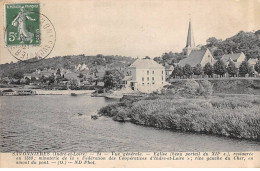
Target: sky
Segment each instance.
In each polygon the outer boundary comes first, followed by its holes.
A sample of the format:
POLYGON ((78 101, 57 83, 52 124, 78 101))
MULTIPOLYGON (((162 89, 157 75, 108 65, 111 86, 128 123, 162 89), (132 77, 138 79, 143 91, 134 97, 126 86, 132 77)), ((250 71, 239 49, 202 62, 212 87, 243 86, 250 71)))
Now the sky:
MULTIPOLYGON (((98 54, 109 55, 119 55, 135 57, 143 57, 148 56, 153 57, 160 56, 166 51, 180 52, 186 44, 189 20, 191 18, 194 36, 196 45, 201 44, 205 44, 208 37, 215 37, 219 39, 224 39, 232 36, 241 31, 256 31, 260 29, 260 0, 130 0, 75 0, 71 1, 61 0, 45 0, 40 2, 41 12, 48 17, 55 27, 56 33, 56 43, 54 48, 48 58, 58 56, 83 54, 88 55, 94 55, 98 54)), ((17 61, 14 57, 10 55, 3 42, 4 29, 0 34, 1 41, 0 46, 0 63, 13 62, 17 61)), ((4 11, 1 10, 1 18, 4 18, 4 11)), ((5 28, 1 19, 1 28, 5 28)), ((3 9, 3 1, 0 6, 3 9)))

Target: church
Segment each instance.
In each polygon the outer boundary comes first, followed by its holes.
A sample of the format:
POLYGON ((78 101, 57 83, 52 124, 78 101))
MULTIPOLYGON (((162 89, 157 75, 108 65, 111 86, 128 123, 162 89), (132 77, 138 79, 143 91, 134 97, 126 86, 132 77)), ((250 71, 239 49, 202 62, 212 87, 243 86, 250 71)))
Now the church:
POLYGON ((191 21, 190 19, 189 23, 187 39, 186 45, 183 49, 183 53, 186 57, 177 64, 182 67, 188 64, 193 67, 194 67, 199 64, 203 67, 205 66, 205 64, 209 62, 212 66, 215 62, 215 60, 209 49, 201 49, 200 47, 196 46, 195 47, 195 42, 192 28, 191 21))

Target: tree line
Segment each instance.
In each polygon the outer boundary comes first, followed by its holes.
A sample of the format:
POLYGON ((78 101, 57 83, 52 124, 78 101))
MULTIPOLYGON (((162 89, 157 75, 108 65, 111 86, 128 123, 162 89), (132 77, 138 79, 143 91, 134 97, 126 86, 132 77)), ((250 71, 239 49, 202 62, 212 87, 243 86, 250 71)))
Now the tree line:
POLYGON ((213 66, 209 63, 208 63, 203 67, 199 64, 198 63, 195 67, 191 67, 191 65, 187 64, 183 67, 177 65, 174 69, 171 75, 171 78, 190 78, 194 75, 199 76, 203 75, 203 74, 208 76, 209 77, 213 77, 213 73, 220 77, 224 77, 224 75, 228 72, 229 76, 233 77, 237 76, 244 77, 248 74, 250 77, 254 76, 255 71, 259 73, 260 73, 260 62, 258 61, 254 66, 250 66, 248 62, 247 61, 243 61, 238 68, 236 66, 234 62, 230 61, 227 66, 220 58, 213 66))

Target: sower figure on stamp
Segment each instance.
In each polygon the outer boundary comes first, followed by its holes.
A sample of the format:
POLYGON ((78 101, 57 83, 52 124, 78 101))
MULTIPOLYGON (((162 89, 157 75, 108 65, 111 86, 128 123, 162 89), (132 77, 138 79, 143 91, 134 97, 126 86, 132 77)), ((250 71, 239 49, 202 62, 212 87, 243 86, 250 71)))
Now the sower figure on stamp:
POLYGON ((24 9, 24 7, 22 7, 20 12, 19 13, 12 22, 12 25, 16 27, 18 26, 18 40, 22 42, 19 43, 24 43, 24 41, 30 41, 30 43, 32 43, 34 35, 34 34, 28 31, 26 27, 26 22, 25 22, 27 19, 31 21, 36 21, 36 19, 34 19, 29 16, 28 15, 32 12, 26 12, 24 9))

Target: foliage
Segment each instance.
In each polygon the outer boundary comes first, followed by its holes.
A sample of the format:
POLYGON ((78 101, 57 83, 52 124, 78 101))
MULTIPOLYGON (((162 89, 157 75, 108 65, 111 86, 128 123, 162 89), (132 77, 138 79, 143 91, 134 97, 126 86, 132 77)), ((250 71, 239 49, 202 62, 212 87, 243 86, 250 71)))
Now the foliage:
MULTIPOLYGON (((96 68, 100 69, 100 67, 104 69, 106 65, 110 68, 121 67, 125 67, 132 63, 135 59, 130 57, 120 56, 116 55, 108 56, 99 55, 95 56, 75 55, 71 56, 64 56, 62 57, 58 56, 56 57, 43 59, 39 61, 32 63, 27 63, 19 61, 15 63, 11 63, 1 64, 0 67, 0 77, 13 77, 14 73, 20 73, 18 74, 27 73, 31 73, 35 71, 37 69, 44 70, 45 68, 49 69, 50 68, 56 68, 54 69, 62 68, 67 69, 74 70, 76 65, 84 63, 91 69, 96 68)), ((21 75, 18 77, 20 78, 22 76, 21 75)), ((57 69, 57 73, 59 72, 57 69)))
POLYGON ((142 125, 155 127, 165 129, 193 132, 211 134, 237 138, 254 140, 259 141, 260 139, 260 118, 259 114, 260 106, 259 108, 260 99, 242 99, 238 97, 227 97, 229 98, 214 97, 209 100, 199 99, 170 99, 164 96, 164 98, 152 100, 139 99, 138 101, 130 101, 113 104, 102 108, 99 112, 99 114, 109 116, 116 118, 118 113, 121 117, 129 117, 133 123, 142 125))
POLYGON ((222 40, 218 40, 215 38, 209 38, 207 41, 208 44, 205 46, 212 50, 215 57, 230 53, 238 53, 242 52, 246 55, 247 59, 254 58, 260 58, 260 46, 259 31, 255 32, 256 33, 251 32, 247 32, 241 31, 239 33, 223 41, 222 40))
POLYGON ((234 75, 238 74, 237 73, 237 69, 234 62, 232 61, 230 61, 228 65, 227 70, 228 74, 234 77, 234 75))
POLYGON ((120 88, 120 84, 122 81, 123 77, 124 77, 122 73, 121 73, 117 70, 107 70, 105 73, 104 80, 103 78, 104 83, 104 87, 108 89, 116 89, 120 88))
POLYGON ((218 75, 223 76, 226 72, 226 66, 224 62, 220 59, 214 64, 213 68, 214 66, 214 73, 218 75))
POLYGON ((247 61, 244 61, 240 64, 239 69, 239 74, 242 76, 244 76, 249 73, 250 67, 247 61))
POLYGON ((183 77, 183 71, 181 66, 177 65, 178 66, 174 67, 174 69, 171 75, 171 77, 175 77, 174 78, 177 76, 181 77, 182 75, 183 77))
MULTIPOLYGON (((260 73, 260 60, 255 64, 254 68, 256 72, 260 73)), ((259 31, 260 31, 260 30, 259 29, 259 31)))
POLYGON ((193 74, 193 70, 192 67, 188 64, 186 64, 183 68, 183 72, 185 76, 189 77, 193 74))
POLYGON ((200 64, 197 64, 193 69, 194 76, 195 75, 202 75, 203 71, 203 70, 200 64))
POLYGON ((207 63, 204 67, 203 69, 204 73, 210 77, 211 75, 212 77, 213 72, 213 68, 211 64, 209 63, 207 63))

